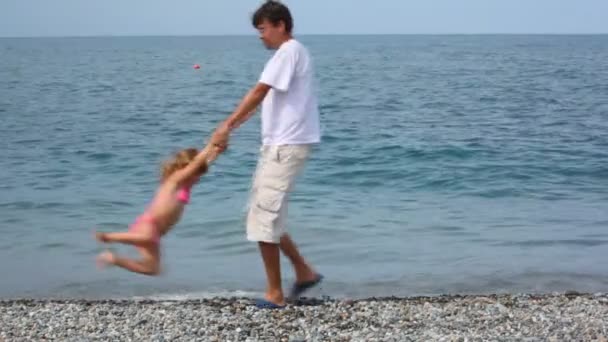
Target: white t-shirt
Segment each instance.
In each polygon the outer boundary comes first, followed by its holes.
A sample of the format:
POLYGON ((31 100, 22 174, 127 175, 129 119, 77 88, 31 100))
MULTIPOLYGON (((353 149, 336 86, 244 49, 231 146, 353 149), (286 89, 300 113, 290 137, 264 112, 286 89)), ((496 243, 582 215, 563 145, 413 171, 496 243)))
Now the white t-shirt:
POLYGON ((272 87, 263 101, 261 117, 262 125, 262 145, 307 144, 320 142, 320 130, 319 113, 315 87, 313 63, 308 51, 302 44, 293 38, 282 44, 272 57, 266 64, 259 81, 272 87))

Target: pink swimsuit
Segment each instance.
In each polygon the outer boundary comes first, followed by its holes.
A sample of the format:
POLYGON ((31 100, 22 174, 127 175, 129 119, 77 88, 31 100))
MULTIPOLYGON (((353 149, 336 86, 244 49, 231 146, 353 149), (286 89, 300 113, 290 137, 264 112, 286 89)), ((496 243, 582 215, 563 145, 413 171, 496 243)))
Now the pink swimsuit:
MULTIPOLYGON (((150 224, 153 228, 154 232, 154 241, 157 245, 160 241, 160 233, 153 217, 150 213, 145 212, 137 218, 134 223, 130 226, 129 231, 133 232, 137 231, 140 223, 146 223, 150 224)), ((178 191, 177 196, 177 200, 185 204, 188 204, 190 200, 190 188, 183 188, 178 191)))
POLYGON ((180 201, 185 204, 188 204, 190 200, 190 188, 183 188, 178 191, 177 198, 180 201))

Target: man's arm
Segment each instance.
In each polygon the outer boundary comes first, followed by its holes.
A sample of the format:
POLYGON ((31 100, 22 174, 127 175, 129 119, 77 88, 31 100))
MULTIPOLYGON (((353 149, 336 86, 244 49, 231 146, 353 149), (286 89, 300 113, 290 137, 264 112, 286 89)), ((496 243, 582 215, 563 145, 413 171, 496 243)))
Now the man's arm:
POLYGON ((256 107, 246 115, 243 116, 240 120, 235 123, 235 128, 237 128, 252 117, 255 113, 258 107, 256 107))
POLYGON ((228 139, 228 135, 251 117, 271 88, 269 85, 262 83, 257 83, 245 96, 234 112, 225 120, 221 123, 214 133, 211 141, 216 144, 225 145, 228 139))

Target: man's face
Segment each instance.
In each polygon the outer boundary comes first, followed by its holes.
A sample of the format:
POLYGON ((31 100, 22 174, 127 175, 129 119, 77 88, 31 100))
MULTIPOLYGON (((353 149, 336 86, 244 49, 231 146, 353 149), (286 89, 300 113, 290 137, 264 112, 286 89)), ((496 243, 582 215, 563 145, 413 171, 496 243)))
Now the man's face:
POLYGON ((283 37, 285 34, 285 26, 283 22, 279 22, 276 26, 274 25, 265 18, 257 27, 261 39, 266 48, 271 49, 275 49, 279 47, 283 37))

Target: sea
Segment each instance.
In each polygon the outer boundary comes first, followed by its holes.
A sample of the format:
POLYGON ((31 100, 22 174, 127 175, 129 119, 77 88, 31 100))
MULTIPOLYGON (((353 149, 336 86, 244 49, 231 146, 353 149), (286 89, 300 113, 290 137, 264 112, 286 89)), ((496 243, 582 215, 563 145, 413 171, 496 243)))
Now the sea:
MULTIPOLYGON (((322 135, 291 196, 287 228, 307 260, 326 280, 310 296, 355 298, 452 294, 541 293, 561 291, 608 292, 608 35, 304 35, 295 37, 308 47, 315 65, 322 135)), ((264 48, 256 36, 233 36, 20 38, 0 38, 0 298, 200 298, 218 296, 254 296, 264 292, 265 276, 257 245, 246 240, 245 219, 248 195, 261 143, 259 113, 233 133, 230 146, 194 189, 183 219, 162 241, 162 274, 155 278, 113 268, 97 269, 94 257, 107 247, 95 242, 92 231, 126 230, 155 194, 161 162, 183 147, 203 147, 216 125, 230 115, 256 80, 273 52, 264 48)), ((286 291, 295 279, 288 261, 283 257, 281 266, 286 291)), ((112 245, 111 250, 129 256, 137 256, 130 246, 112 245)))

